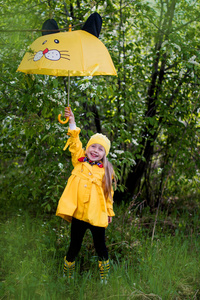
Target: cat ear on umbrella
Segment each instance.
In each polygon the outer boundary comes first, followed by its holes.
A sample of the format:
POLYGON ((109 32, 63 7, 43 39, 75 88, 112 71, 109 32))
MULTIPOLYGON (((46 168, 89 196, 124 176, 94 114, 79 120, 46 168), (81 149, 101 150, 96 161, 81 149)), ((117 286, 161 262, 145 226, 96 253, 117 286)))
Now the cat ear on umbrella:
POLYGON ((56 21, 53 19, 49 19, 47 20, 43 23, 42 30, 42 36, 50 34, 52 34, 60 32, 56 21))
POLYGON ((96 12, 90 15, 90 16, 85 23, 82 28, 82 30, 86 31, 91 34, 97 37, 98 39, 101 30, 102 24, 102 20, 101 16, 97 13, 96 12))

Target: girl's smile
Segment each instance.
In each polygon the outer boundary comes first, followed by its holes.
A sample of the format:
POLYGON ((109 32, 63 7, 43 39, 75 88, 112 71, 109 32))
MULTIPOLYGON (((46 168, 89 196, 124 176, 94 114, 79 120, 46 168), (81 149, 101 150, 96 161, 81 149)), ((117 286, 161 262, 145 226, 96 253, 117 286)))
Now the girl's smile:
POLYGON ((88 157, 91 161, 98 161, 102 160, 104 155, 105 155, 105 150, 103 146, 99 144, 93 144, 90 146, 89 147, 86 152, 88 157))

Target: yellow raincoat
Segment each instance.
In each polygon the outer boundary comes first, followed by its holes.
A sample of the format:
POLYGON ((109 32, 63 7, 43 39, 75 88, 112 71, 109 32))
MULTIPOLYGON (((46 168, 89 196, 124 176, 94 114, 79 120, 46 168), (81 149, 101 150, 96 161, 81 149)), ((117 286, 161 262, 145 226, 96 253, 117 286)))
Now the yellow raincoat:
MULTIPOLYGON (((66 187, 59 201, 56 213, 57 216, 59 216, 71 223, 72 217, 89 223, 94 226, 103 227, 108 227, 108 216, 114 216, 113 207, 113 201, 109 198, 105 199, 105 198, 102 186, 102 180, 105 172, 104 168, 100 168, 99 166, 95 165, 91 166, 88 162, 80 162, 77 160, 81 157, 85 156, 85 152, 83 148, 82 149, 82 144, 79 138, 80 129, 76 128, 75 130, 68 129, 68 133, 70 136, 64 149, 65 150, 68 146, 72 156, 72 163, 74 167, 72 174, 69 179, 66 187)), ((113 195, 113 189, 112 192, 113 195)))

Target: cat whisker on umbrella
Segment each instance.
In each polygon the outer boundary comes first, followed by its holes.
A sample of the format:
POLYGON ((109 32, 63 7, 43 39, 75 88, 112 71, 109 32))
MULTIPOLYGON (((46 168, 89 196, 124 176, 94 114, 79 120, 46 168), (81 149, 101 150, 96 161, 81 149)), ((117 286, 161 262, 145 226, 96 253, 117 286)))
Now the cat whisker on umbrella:
POLYGON ((61 56, 62 59, 66 59, 69 60, 71 59, 61 56))

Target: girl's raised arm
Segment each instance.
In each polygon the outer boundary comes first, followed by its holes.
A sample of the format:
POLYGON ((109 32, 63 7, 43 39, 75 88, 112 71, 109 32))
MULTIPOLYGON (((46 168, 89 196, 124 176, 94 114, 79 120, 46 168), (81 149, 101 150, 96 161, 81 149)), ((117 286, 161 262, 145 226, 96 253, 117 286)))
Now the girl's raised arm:
POLYGON ((65 110, 65 118, 69 117, 69 123, 71 124, 75 124, 75 118, 73 113, 70 107, 66 107, 65 110))

